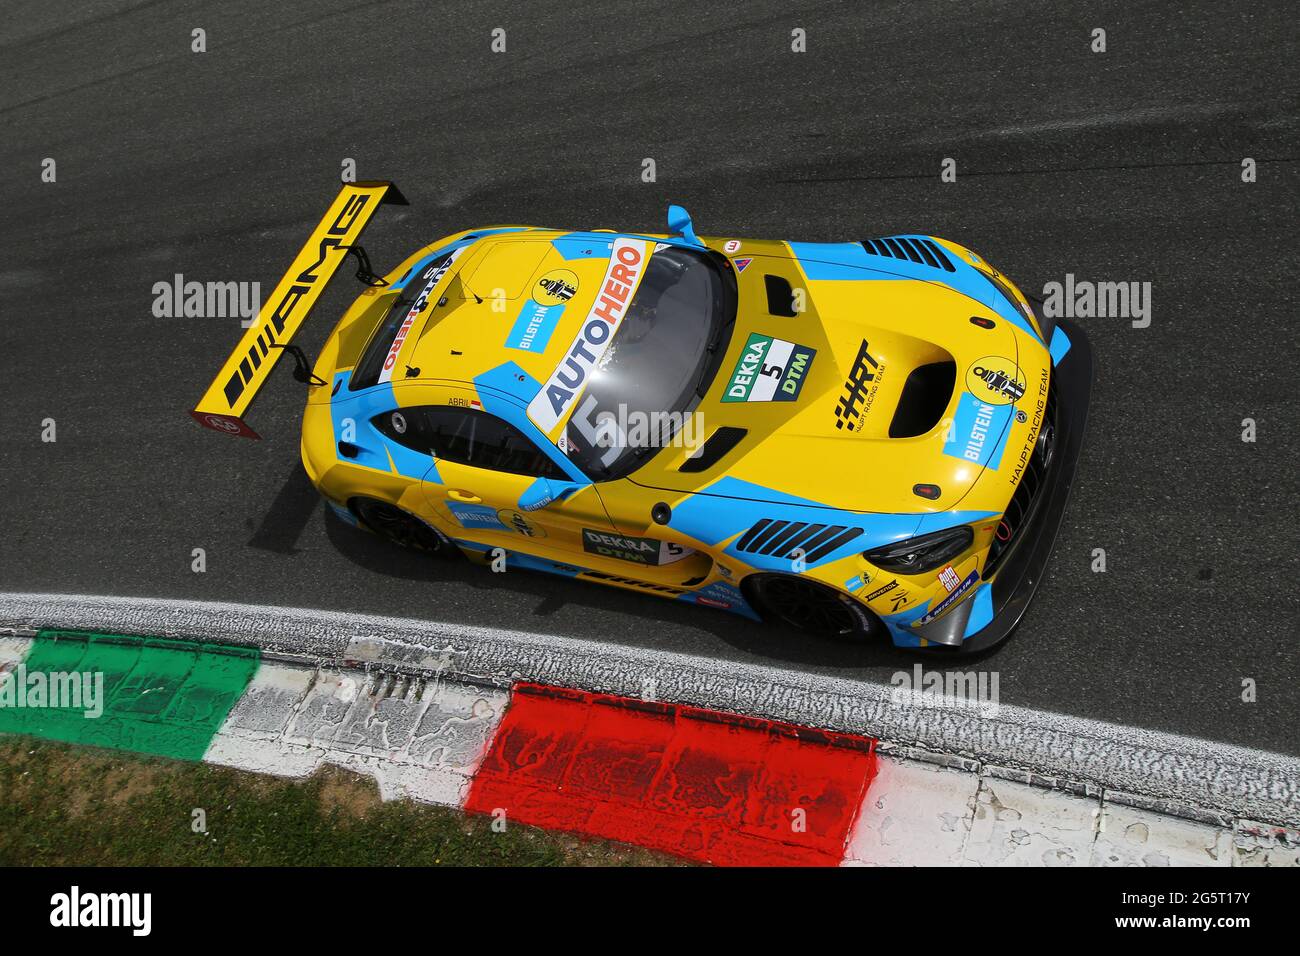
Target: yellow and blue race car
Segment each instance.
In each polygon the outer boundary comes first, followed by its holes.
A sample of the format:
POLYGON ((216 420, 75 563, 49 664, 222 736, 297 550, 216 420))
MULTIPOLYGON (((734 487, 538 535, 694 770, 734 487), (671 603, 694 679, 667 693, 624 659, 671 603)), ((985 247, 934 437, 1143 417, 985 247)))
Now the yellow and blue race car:
POLYGON ((1076 469, 1092 382, 1091 348, 1080 328, 1038 316, 1024 295, 982 257, 955 243, 919 234, 827 243, 699 237, 682 207, 670 206, 666 235, 501 226, 457 232, 421 248, 384 277, 375 275, 357 239, 380 204, 405 201, 391 183, 346 184, 193 413, 200 425, 257 438, 243 417, 283 350, 298 358, 297 376, 309 385, 300 446, 305 472, 340 518, 414 549, 587 580, 833 635, 888 638, 897 646, 972 651, 989 647, 1011 633, 1044 573, 1076 469), (366 288, 330 335, 312 370, 291 340, 330 277, 351 254, 366 288))

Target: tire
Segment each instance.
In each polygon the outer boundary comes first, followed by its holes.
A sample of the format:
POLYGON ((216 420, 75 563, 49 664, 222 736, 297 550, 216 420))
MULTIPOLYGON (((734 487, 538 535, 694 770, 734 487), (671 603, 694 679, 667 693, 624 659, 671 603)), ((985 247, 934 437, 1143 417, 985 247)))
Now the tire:
POLYGON ((358 497, 350 500, 349 507, 363 525, 376 534, 405 549, 445 558, 457 557, 459 550, 452 540, 439 530, 418 517, 391 503, 375 499, 358 497))
POLYGON ((744 585, 747 598, 767 622, 778 622, 805 632, 839 640, 864 641, 883 637, 886 632, 885 625, 870 609, 825 585, 807 578, 786 574, 758 574, 746 579, 744 585))

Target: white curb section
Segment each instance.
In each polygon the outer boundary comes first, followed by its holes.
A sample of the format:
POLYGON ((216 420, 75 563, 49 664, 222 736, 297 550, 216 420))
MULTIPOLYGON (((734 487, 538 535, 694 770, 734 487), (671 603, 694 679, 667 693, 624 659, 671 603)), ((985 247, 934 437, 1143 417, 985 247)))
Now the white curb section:
POLYGON ((264 663, 210 745, 204 761, 254 772, 305 778, 327 763, 374 777, 384 800, 405 799, 454 806, 463 806, 465 794, 510 696, 506 691, 444 680, 426 681, 396 675, 352 670, 314 669, 264 663))
POLYGON ((1264 826, 1242 819, 1228 827, 1169 815, 1111 800, 1102 795, 1083 796, 983 773, 882 754, 845 851, 845 865, 888 866, 1116 866, 1161 867, 1300 866, 1300 831, 1264 826))

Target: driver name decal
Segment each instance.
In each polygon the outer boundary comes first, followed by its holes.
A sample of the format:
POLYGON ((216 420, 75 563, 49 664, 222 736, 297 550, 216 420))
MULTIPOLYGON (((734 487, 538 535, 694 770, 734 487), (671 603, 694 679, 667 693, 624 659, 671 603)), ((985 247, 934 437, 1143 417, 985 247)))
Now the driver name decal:
POLYGON ((528 416, 543 432, 550 433, 562 419, 585 389, 626 313, 635 293, 653 244, 642 240, 619 239, 614 241, 606 273, 596 297, 566 355, 528 406, 528 416))
POLYGON ((459 256, 464 247, 455 250, 439 265, 435 268, 422 290, 413 303, 397 332, 390 347, 376 382, 381 383, 390 381, 398 355, 416 318, 427 306, 428 298, 434 288, 459 256))

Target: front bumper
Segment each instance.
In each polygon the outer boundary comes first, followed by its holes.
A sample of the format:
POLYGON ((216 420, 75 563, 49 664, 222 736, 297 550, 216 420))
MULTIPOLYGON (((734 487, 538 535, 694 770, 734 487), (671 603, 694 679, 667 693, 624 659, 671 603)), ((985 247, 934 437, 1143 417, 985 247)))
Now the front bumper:
POLYGON ((998 558, 995 570, 978 586, 973 597, 933 624, 916 630, 917 636, 926 639, 928 648, 945 654, 983 652, 1007 638, 1020 621, 1044 575, 1059 530, 1075 475, 1084 436, 1094 373, 1092 348, 1084 332, 1075 323, 1059 320, 1052 341, 1055 433, 1054 448, 1033 506, 1010 548, 998 558))

